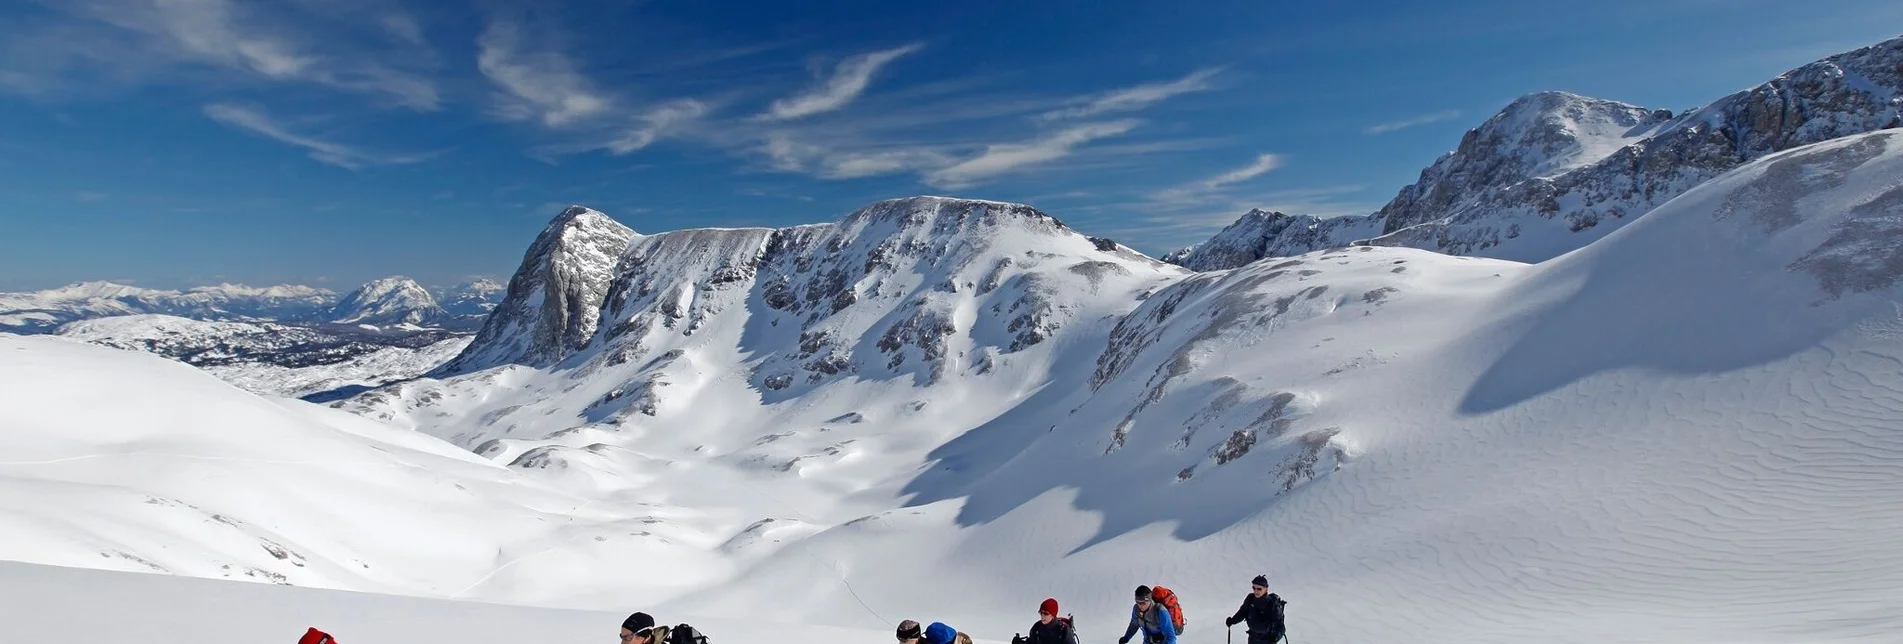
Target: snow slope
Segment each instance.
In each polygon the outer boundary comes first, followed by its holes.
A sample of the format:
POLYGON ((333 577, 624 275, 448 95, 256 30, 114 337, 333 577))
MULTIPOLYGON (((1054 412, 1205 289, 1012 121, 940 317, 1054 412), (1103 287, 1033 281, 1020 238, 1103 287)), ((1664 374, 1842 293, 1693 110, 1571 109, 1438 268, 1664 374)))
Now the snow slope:
POLYGON ((494 582, 520 601, 610 589, 623 601, 644 602, 724 570, 720 561, 702 554, 688 539, 716 542, 727 535, 701 536, 673 521, 695 513, 661 506, 620 505, 602 498, 578 498, 439 441, 310 403, 263 398, 237 390, 192 367, 145 354, 102 348, 51 336, 0 336, 0 388, 9 394, 0 412, 0 474, 0 553, 16 561, 446 597, 465 595, 494 582), (576 570, 627 568, 639 564, 666 578, 640 588, 624 588, 625 580, 605 575, 573 580, 576 570))
POLYGON ((470 336, 438 332, 369 333, 357 328, 244 321, 202 321, 162 315, 125 315, 73 322, 61 327, 55 334, 98 345, 157 354, 191 364, 245 390, 261 394, 297 397, 348 388, 366 388, 423 374, 454 357, 470 340, 470 336))
MULTIPOLYGON (((311 626, 320 627, 347 644, 422 642, 456 642, 464 644, 519 644, 523 642, 603 642, 638 605, 619 610, 591 612, 436 600, 303 588, 227 583, 179 577, 7 563, 0 563, 0 602, 9 607, 9 619, 0 620, 0 640, 12 642, 100 642, 124 640, 210 644, 294 643, 311 626)), ((756 641, 803 642, 871 641, 888 635, 883 628, 876 632, 753 622, 732 616, 707 617, 659 614, 664 623, 690 622, 716 642, 756 641)))
POLYGON ((1777 153, 1698 187, 1583 250, 1536 265, 1385 247, 1339 249, 1190 275, 1098 243, 1020 205, 926 198, 881 202, 830 224, 775 231, 686 231, 636 238, 621 258, 590 338, 555 363, 506 365, 374 390, 340 406, 444 438, 580 494, 659 500, 728 517, 718 533, 787 530, 784 544, 746 559, 733 574, 662 604, 669 610, 870 628, 874 615, 933 614, 996 639, 1023 627, 1038 599, 1055 594, 1099 637, 1113 635, 1134 584, 1163 583, 1182 592, 1200 639, 1261 571, 1291 600, 1291 632, 1302 641, 1616 642, 1876 641, 1902 628, 1903 552, 1891 537, 1903 524, 1903 295, 1896 287, 1903 152, 1892 129, 1777 153), (1040 329, 1020 344, 1012 329, 1040 329))
MULTIPOLYGON (((1134 585, 1161 583, 1182 593, 1193 641, 1211 641, 1257 572, 1288 598, 1294 642, 1885 642, 1903 627, 1903 384, 1903 131, 1886 129, 1775 153, 1696 187, 1585 248, 1536 265, 1388 247, 1336 249, 1193 274, 1079 233, 1025 205, 928 197, 879 202, 827 225, 629 235, 606 275, 562 274, 577 284, 602 284, 592 322, 568 302, 477 338, 463 354, 496 361, 370 391, 338 406, 419 431, 409 434, 340 411, 250 397, 174 363, 46 338, 0 338, 0 387, 36 404, 0 406, 0 474, 18 494, 0 495, 0 542, 7 557, 67 565, 158 568, 196 576, 275 572, 295 583, 490 601, 699 615, 883 632, 899 619, 942 620, 994 642, 1024 630, 1042 597, 1057 596, 1091 642, 1119 635, 1134 585), (503 331, 559 340, 553 355, 503 331)), ((532 252, 510 296, 545 304, 543 252, 532 252)), ((565 252, 567 222, 544 233, 539 251, 565 252)))

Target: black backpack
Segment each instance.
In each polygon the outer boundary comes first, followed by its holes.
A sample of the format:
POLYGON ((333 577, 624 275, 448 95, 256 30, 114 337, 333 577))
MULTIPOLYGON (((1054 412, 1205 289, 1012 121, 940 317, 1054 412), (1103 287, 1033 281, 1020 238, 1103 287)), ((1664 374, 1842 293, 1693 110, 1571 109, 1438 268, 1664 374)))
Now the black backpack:
POLYGON ((1067 644, 1079 644, 1079 639, 1074 624, 1074 620, 1069 614, 1064 617, 1055 619, 1054 622, 1062 624, 1067 644))
POLYGON ((666 644, 708 644, 708 638, 688 624, 682 623, 670 629, 666 644))

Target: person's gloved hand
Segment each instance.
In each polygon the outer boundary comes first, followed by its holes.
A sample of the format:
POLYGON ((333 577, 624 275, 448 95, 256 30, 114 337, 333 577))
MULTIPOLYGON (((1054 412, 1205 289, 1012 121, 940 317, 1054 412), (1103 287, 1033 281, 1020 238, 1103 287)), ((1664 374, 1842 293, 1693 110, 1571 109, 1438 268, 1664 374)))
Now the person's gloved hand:
POLYGON ((1225 618, 1224 622, 1227 627, 1233 627, 1237 623, 1233 617, 1228 617, 1230 618, 1225 618))
POLYGON ((1130 636, 1124 636, 1118 639, 1118 644, 1129 644, 1130 636))

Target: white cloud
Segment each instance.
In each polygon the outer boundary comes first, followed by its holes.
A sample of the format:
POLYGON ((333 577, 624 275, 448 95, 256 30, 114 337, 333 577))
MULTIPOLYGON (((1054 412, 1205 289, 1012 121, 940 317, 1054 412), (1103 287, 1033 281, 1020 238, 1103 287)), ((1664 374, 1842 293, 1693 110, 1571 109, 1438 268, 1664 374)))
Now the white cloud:
POLYGON ((1274 153, 1262 153, 1250 164, 1206 179, 1159 190, 1150 195, 1152 202, 1159 204, 1204 204, 1229 198, 1227 186, 1249 180, 1281 167, 1284 158, 1274 153))
POLYGON ((813 144, 800 140, 792 133, 781 131, 767 134, 762 150, 766 153, 775 169, 790 172, 805 172, 825 179, 848 179, 893 174, 944 167, 952 162, 950 156, 936 146, 876 146, 839 148, 813 144))
POLYGON ((390 13, 383 16, 379 21, 382 26, 389 34, 403 42, 420 46, 426 46, 427 42, 420 26, 413 17, 403 13, 390 13))
POLYGON ((490 24, 479 38, 478 70, 507 93, 498 112, 506 118, 518 120, 538 120, 550 127, 563 126, 603 114, 611 108, 613 102, 595 89, 590 81, 574 70, 572 63, 563 55, 555 51, 521 52, 521 28, 513 22, 498 21, 490 24))
POLYGON ((382 165, 412 163, 427 159, 431 155, 386 155, 369 152, 341 144, 291 132, 272 120, 263 112, 254 108, 231 104, 212 104, 204 107, 203 112, 215 121, 284 143, 307 149, 311 158, 321 162, 350 169, 357 169, 367 165, 382 165))
POLYGON ((774 101, 765 117, 771 119, 788 120, 841 109, 865 91, 873 74, 886 65, 901 57, 923 49, 923 44, 915 43, 896 48, 857 55, 840 62, 835 68, 831 77, 800 94, 774 101))
POLYGON ((639 117, 639 124, 625 131, 607 144, 607 148, 616 155, 624 155, 644 148, 682 124, 698 119, 705 115, 708 109, 704 103, 691 99, 679 99, 654 107, 639 117))
POLYGON ((1247 166, 1224 173, 1205 181, 1204 185, 1211 188, 1215 188, 1247 180, 1261 175, 1278 168, 1282 166, 1282 158, 1278 155, 1271 153, 1260 154, 1254 162, 1247 166))
POLYGON ((1462 114, 1459 110, 1446 110, 1439 112, 1418 116, 1402 120, 1374 125, 1365 129, 1364 134, 1373 135, 1387 133, 1421 125, 1444 121, 1456 118, 1462 114))
POLYGON ((1081 105, 1045 113, 1042 118, 1049 119, 1086 117, 1109 112, 1138 110, 1179 95, 1210 89, 1209 80, 1220 72, 1220 68, 1204 68, 1175 81, 1144 84, 1113 91, 1088 99, 1083 99, 1081 105))
POLYGON ((1051 161, 1069 155, 1076 147, 1095 140, 1124 134, 1137 126, 1139 121, 1131 119, 1073 126, 1028 143, 995 144, 987 146, 979 155, 929 173, 925 178, 928 183, 942 187, 957 187, 969 185, 978 180, 1022 167, 1051 161))
POLYGON ((57 5, 103 24, 146 36, 137 46, 125 47, 123 32, 106 33, 78 24, 60 24, 55 27, 71 51, 42 52, 50 56, 65 56, 103 67, 129 66, 149 71, 168 63, 193 62, 240 70, 273 80, 310 82, 351 91, 382 96, 417 110, 435 110, 442 100, 434 83, 426 77, 385 64, 382 59, 399 57, 334 49, 343 39, 310 34, 290 20, 279 17, 268 18, 248 5, 220 0, 176 0, 155 3, 124 0, 95 0, 57 5), (104 58, 90 50, 107 50, 119 58, 104 58), (333 51, 325 51, 311 43, 327 44, 333 51))

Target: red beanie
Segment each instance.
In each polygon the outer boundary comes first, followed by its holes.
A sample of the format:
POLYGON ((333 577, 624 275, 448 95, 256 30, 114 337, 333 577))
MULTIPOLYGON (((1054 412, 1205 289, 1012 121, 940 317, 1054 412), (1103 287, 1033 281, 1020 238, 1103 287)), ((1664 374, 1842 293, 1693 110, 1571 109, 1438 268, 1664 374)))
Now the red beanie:
POLYGON ((1046 598, 1040 605, 1039 612, 1049 614, 1054 616, 1058 614, 1059 607, 1057 601, 1053 598, 1046 598))

